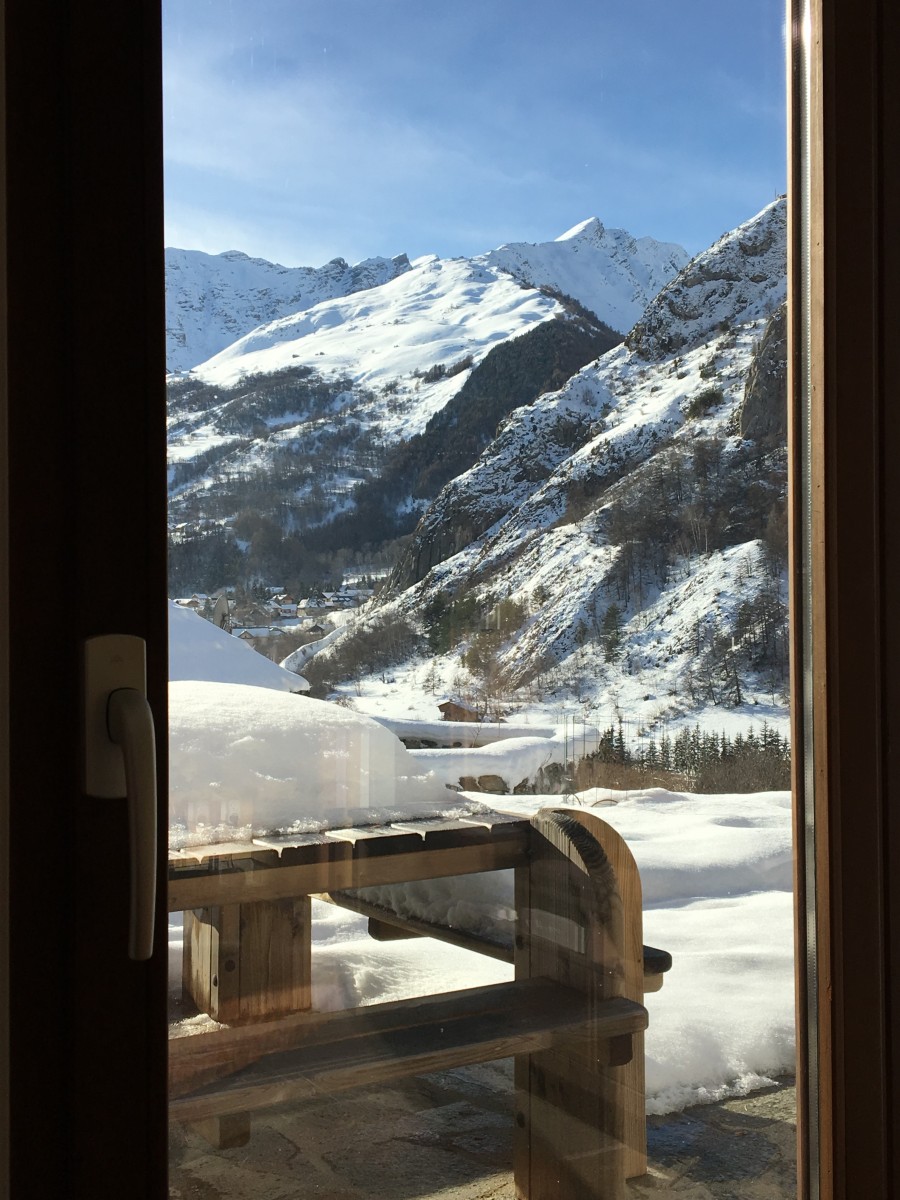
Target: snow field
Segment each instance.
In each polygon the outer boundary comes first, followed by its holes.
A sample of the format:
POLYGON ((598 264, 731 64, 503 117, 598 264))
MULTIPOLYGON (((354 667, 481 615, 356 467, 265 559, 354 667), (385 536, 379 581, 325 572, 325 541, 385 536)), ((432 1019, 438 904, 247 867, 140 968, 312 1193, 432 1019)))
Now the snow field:
MULTIPOLYGON (((790 796, 784 792, 704 797, 655 789, 624 793, 593 789, 577 797, 579 804, 592 806, 625 837, 637 860, 644 891, 644 942, 669 950, 675 962, 661 991, 647 996, 650 1025, 646 1043, 648 1112, 668 1112, 692 1103, 743 1093, 793 1069, 793 1008, 790 796)), ((268 688, 198 681, 171 683, 171 838, 173 846, 243 837, 259 830, 319 828, 345 819, 374 821, 459 811, 460 802, 483 803, 525 815, 560 804, 559 796, 460 796, 446 791, 441 772, 472 773, 471 750, 408 752, 382 724, 341 707, 268 688), (424 770, 425 764, 441 762, 441 770, 424 770)), ((367 938, 364 917, 317 902, 314 911, 314 1006, 333 1009, 479 985, 509 978, 512 969, 491 959, 428 939, 382 944, 367 938)), ((428 920, 509 938, 513 923, 512 879, 507 872, 369 890, 372 899, 428 920)), ((494 772, 513 778, 541 743, 542 758, 560 753, 564 730, 549 737, 509 738, 473 752, 489 758, 494 772)), ((180 986, 180 928, 176 918, 169 927, 172 987, 180 986)))

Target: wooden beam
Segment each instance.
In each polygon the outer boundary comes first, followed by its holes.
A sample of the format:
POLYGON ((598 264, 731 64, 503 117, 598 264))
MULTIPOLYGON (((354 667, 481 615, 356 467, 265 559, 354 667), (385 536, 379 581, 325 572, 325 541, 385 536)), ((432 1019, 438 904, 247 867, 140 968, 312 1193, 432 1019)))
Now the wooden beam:
POLYGON ((220 1150, 239 1148, 248 1144, 251 1136, 251 1125, 249 1117, 243 1114, 231 1114, 221 1117, 212 1117, 191 1123, 191 1128, 215 1149, 220 1150))
MULTIPOLYGON (((431 937, 492 958, 512 964, 515 959, 513 935, 506 941, 488 939, 483 935, 441 925, 419 918, 404 916, 366 899, 364 895, 354 892, 321 893, 318 898, 368 917, 368 933, 373 939, 381 941, 404 940, 419 937, 431 937)), ((644 944, 642 951, 643 993, 659 991, 663 986, 665 974, 672 967, 672 956, 667 952, 644 944)))
POLYGON ((201 871, 190 867, 170 866, 168 908, 170 912, 210 907, 214 905, 278 900, 325 892, 514 868, 525 862, 527 842, 526 832, 514 826, 481 843, 434 849, 423 848, 414 853, 354 855, 350 843, 338 843, 330 849, 329 856, 316 861, 259 866, 251 859, 237 861, 227 870, 220 869, 201 871))
POLYGON ((184 911, 182 985, 200 1011, 225 1024, 267 1020, 283 1014, 307 1010, 311 1004, 311 917, 309 897, 248 904, 220 905, 184 911))
POLYGON ((397 940, 421 937, 433 937, 444 942, 509 963, 513 963, 513 940, 511 934, 508 941, 491 940, 486 937, 413 917, 401 916, 392 910, 371 902, 358 893, 333 892, 320 897, 339 906, 368 917, 368 935, 379 941, 397 940))

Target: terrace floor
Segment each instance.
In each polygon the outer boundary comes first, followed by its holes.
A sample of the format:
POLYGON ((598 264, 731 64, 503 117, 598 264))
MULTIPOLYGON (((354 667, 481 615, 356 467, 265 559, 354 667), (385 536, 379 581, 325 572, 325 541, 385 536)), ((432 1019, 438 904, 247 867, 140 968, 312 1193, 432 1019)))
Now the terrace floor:
MULTIPOLYGON (((170 1148, 170 1197, 174 1200, 394 1200, 515 1200, 510 1168, 513 1132, 511 1059, 329 1097, 324 1101, 264 1111, 254 1120, 252 1137, 246 1147, 217 1151, 192 1130, 173 1124, 170 1148)), ((778 1200, 796 1196, 794 1080, 783 1079, 776 1086, 751 1095, 648 1120, 650 1167, 648 1175, 629 1184, 628 1199, 677 1197, 681 1200, 778 1200)))

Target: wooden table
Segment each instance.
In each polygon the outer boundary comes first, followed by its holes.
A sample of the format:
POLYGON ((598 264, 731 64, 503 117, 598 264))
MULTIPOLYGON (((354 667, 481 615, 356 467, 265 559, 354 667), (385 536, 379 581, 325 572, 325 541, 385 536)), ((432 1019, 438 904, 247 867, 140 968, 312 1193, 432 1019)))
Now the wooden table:
MULTIPOLYGON (((183 985, 197 1007, 228 1027, 170 1040, 171 1119, 202 1123, 206 1134, 226 1140, 246 1137, 252 1110, 328 1092, 514 1055, 516 1090, 515 1181, 520 1200, 606 1200, 624 1196, 624 1179, 646 1172, 643 1059, 644 993, 659 983, 666 956, 657 957, 645 984, 640 881, 632 855, 619 835, 591 811, 545 810, 530 820, 486 811, 447 821, 395 823, 182 851, 170 855, 169 910, 185 912, 183 985), (333 1013, 311 1013, 310 896, 323 893, 355 906, 368 903, 360 888, 505 869, 515 870, 514 982, 333 1013)), ((379 920, 409 934, 441 931, 417 929, 382 909, 379 920)))

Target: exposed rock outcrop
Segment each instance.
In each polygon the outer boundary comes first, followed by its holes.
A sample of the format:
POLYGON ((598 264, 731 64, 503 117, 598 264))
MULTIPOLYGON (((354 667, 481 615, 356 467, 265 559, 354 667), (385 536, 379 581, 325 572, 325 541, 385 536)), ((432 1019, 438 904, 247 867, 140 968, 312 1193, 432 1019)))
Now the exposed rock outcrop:
POLYGON ((769 320, 762 339, 749 367, 742 405, 739 414, 739 425, 741 436, 768 445, 777 445, 785 443, 787 431, 787 338, 786 309, 783 305, 769 320))

